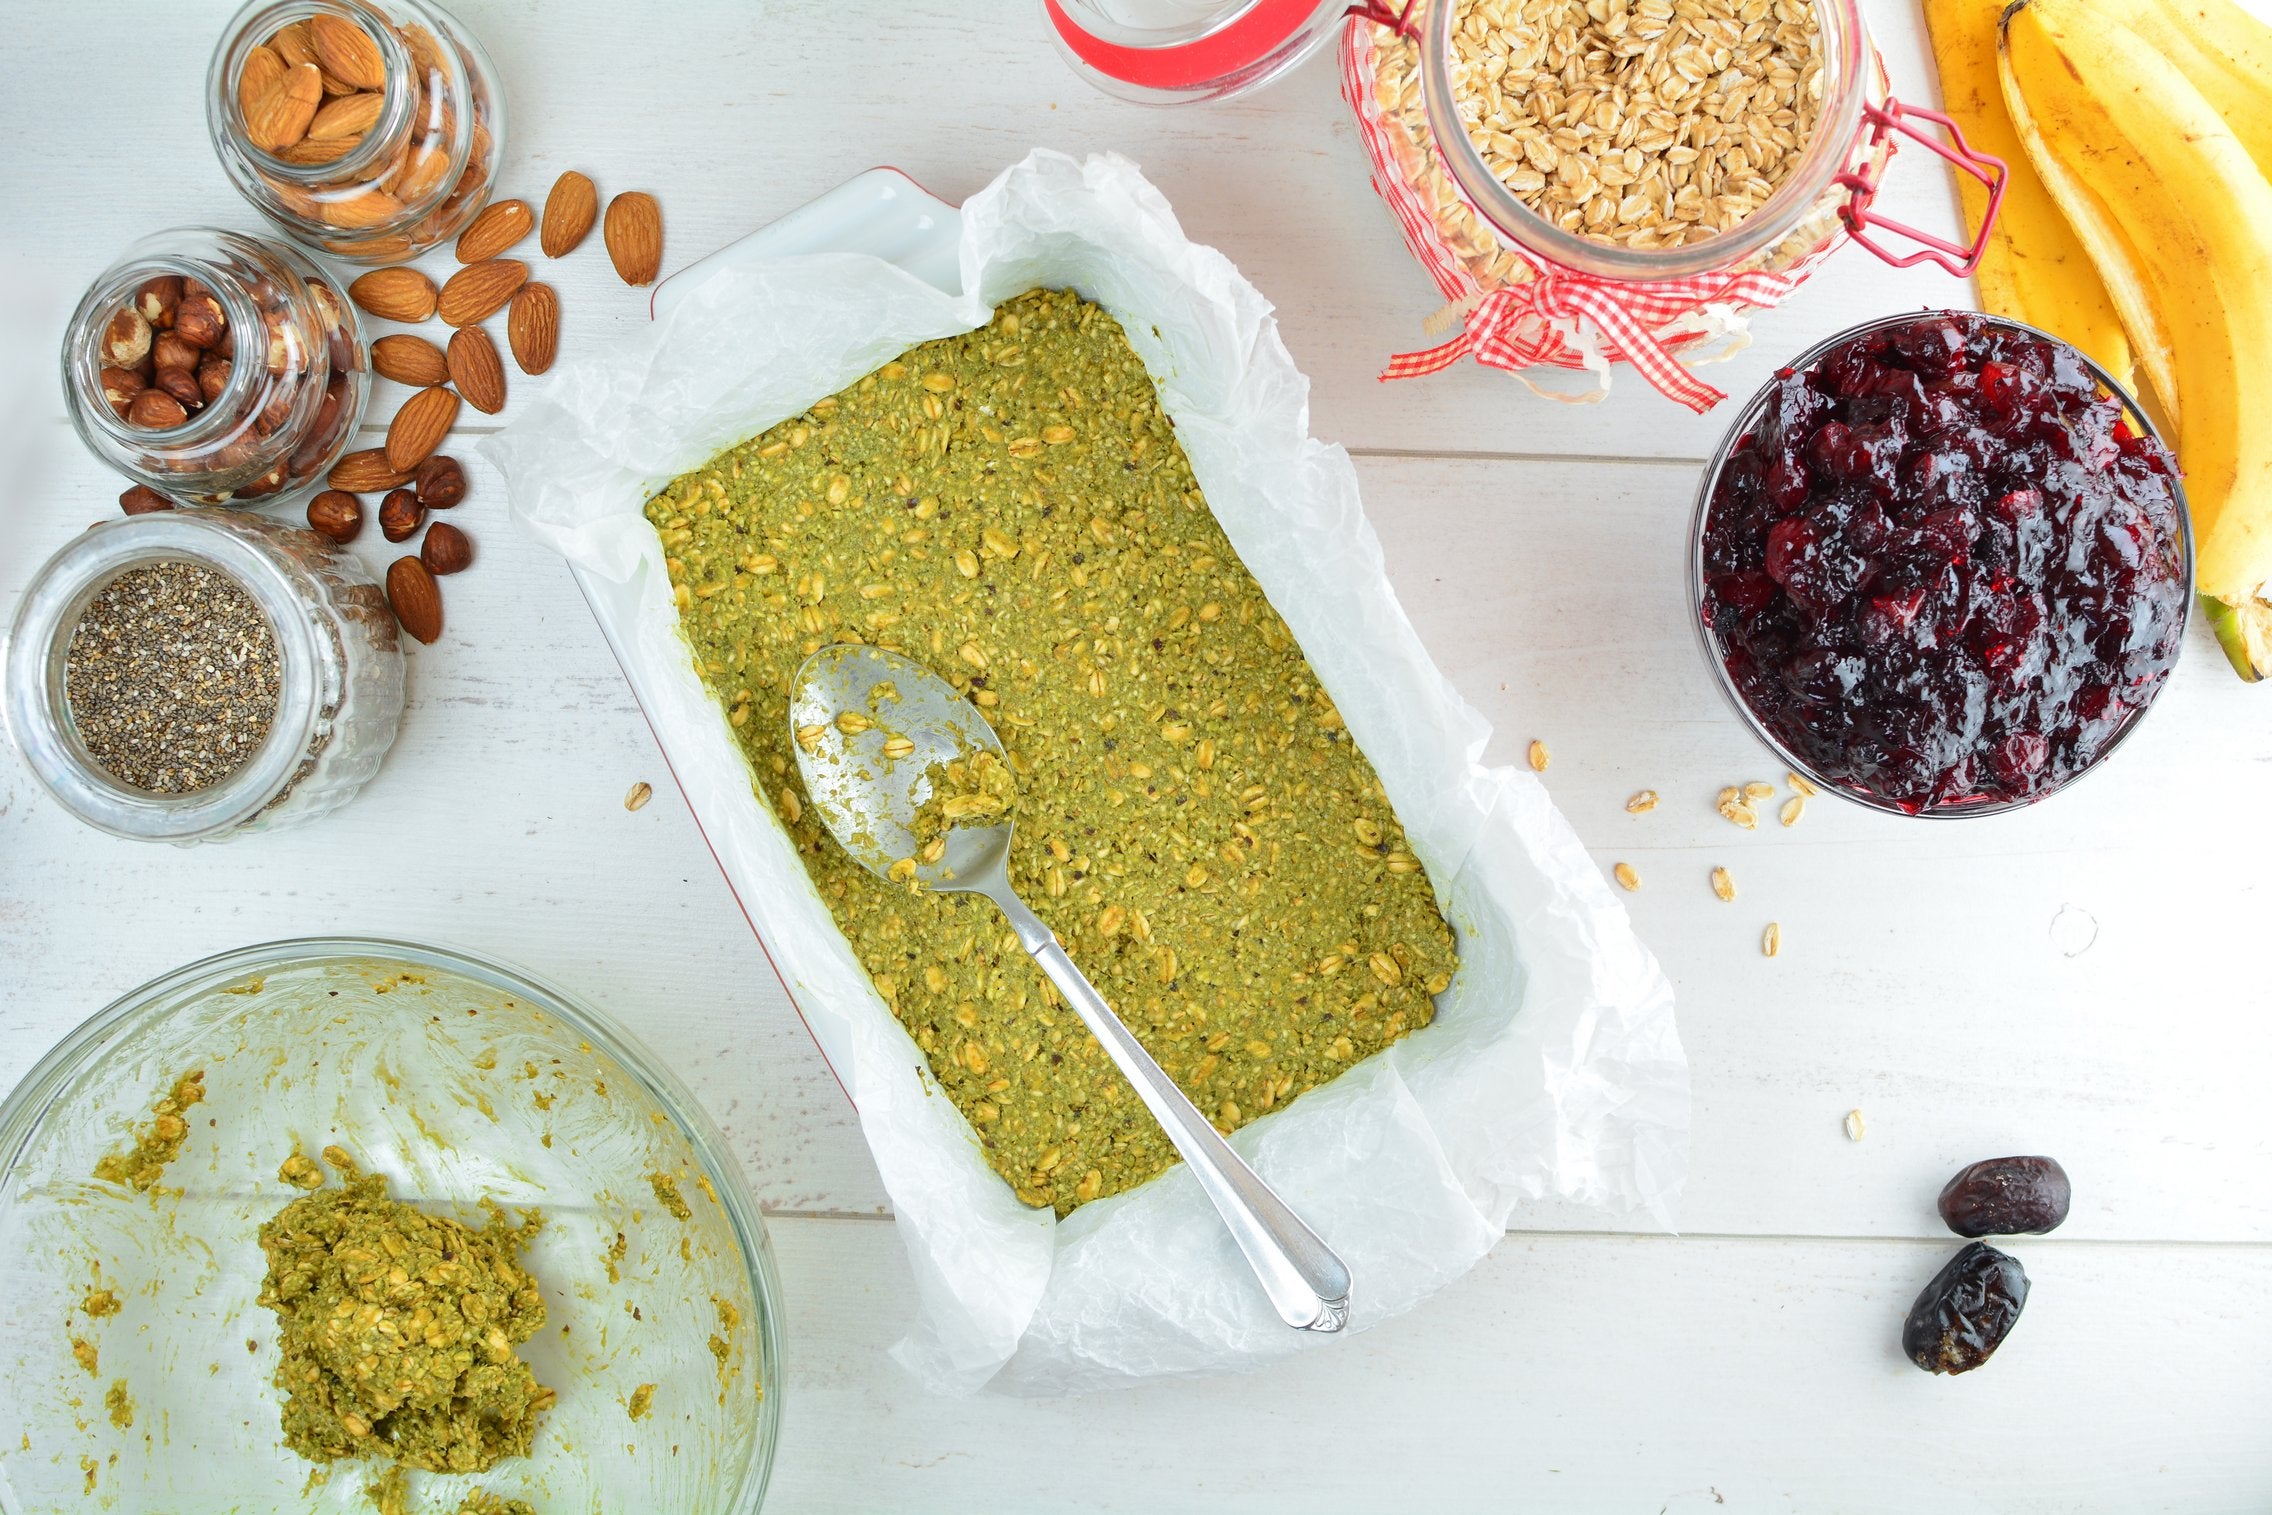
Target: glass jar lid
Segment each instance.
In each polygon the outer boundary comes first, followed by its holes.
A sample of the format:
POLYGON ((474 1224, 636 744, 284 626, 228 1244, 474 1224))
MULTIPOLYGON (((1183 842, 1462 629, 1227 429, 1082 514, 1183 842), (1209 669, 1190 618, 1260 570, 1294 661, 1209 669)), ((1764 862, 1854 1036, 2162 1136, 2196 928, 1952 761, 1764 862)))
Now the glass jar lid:
POLYGON ((1105 91, 1149 103, 1228 98, 1263 86, 1311 54, 1331 36, 1337 22, 1349 12, 1369 9, 1345 0, 1043 0, 1053 39, 1079 72, 1105 91))

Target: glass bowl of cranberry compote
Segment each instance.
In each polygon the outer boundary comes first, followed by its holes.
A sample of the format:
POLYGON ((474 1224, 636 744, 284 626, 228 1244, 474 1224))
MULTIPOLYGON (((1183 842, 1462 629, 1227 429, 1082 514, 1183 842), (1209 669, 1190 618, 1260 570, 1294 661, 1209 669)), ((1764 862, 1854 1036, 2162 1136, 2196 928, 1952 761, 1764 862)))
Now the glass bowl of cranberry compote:
POLYGON ((1724 691, 1757 734, 1794 769, 1822 787, 1886 813, 1941 817, 1993 814, 2037 802, 2097 764, 2131 731, 2163 684, 2178 654, 2192 588, 2192 541, 2176 464, 2150 422, 2110 376, 2069 344, 2019 323, 1966 311, 1885 317, 1839 334, 1801 356, 1750 401, 1706 471, 1694 518, 1691 585, 1697 629, 1724 691))

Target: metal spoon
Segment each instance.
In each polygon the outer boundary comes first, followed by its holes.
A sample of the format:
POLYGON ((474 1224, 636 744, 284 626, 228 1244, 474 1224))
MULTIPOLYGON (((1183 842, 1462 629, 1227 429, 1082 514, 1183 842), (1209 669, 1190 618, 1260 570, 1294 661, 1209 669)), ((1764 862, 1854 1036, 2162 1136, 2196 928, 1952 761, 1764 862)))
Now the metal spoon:
POLYGON ((792 685, 790 715, 797 759, 809 796, 836 840, 858 861, 880 876, 934 890, 983 894, 1008 918, 1018 938, 1128 1079, 1199 1181, 1283 1320, 1295 1328, 1330 1334, 1346 1326, 1351 1279, 1346 1265, 1229 1146, 1133 1035, 1068 956, 1051 930, 1015 895, 1006 872, 1013 821, 976 824, 973 817, 944 832, 944 850, 918 834, 918 811, 932 795, 932 768, 988 753, 1007 761, 990 723, 946 681, 905 655, 856 643, 825 647, 805 660, 792 685))

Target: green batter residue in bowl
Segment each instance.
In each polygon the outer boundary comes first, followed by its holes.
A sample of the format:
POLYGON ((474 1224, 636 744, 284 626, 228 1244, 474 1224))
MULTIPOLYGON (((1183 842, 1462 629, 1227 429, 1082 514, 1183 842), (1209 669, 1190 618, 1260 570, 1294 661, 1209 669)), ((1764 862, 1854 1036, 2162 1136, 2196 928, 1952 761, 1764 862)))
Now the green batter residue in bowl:
POLYGON ((1424 1024, 1457 965, 1452 935, 1374 772, 1207 506, 1147 372, 1110 314, 1066 291, 1036 291, 1004 303, 986 328, 925 345, 672 483, 647 504, 698 663, 818 888, 867 970, 983 1143, 987 1158, 1025 1201, 1059 1211, 1146 1181, 1175 1161, 1172 1146, 984 899, 916 894, 869 875, 833 843, 799 791, 786 711, 792 673, 820 645, 858 639, 905 651, 956 682, 998 728, 1018 779, 1012 881, 1169 1072, 1224 1130, 1243 1125, 1424 1024))

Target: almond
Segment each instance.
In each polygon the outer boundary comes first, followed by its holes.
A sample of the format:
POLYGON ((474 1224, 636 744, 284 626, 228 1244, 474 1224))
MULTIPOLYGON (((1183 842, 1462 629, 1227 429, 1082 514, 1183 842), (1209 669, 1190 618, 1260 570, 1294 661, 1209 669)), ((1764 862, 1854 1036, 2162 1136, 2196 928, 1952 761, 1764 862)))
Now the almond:
POLYGON ((397 198, 374 188, 365 188, 338 198, 325 198, 318 205, 320 217, 327 225, 344 229, 360 229, 379 225, 399 217, 405 208, 397 198))
POLYGON ((533 376, 546 372, 556 357, 559 323, 559 305, 556 293, 550 286, 540 282, 531 282, 523 286, 513 297, 507 323, 508 341, 518 364, 525 373, 533 376))
POLYGON ((597 217, 596 189, 592 180, 580 172, 567 171, 557 179, 545 202, 539 244, 546 257, 558 258, 573 250, 590 231, 597 217))
POLYGON ((441 290, 438 307, 441 318, 450 325, 460 327, 477 323, 502 308, 527 279, 529 266, 517 260, 493 259, 465 267, 450 277, 441 290))
POLYGON ((375 40, 357 24, 335 13, 319 12, 307 19, 308 40, 322 69, 353 90, 382 91, 387 83, 384 61, 375 40))
POLYGON ((383 319, 407 323, 421 322, 432 316, 437 308, 438 293, 433 281, 423 273, 412 268, 397 266, 372 270, 356 278, 347 288, 350 299, 364 310, 383 319))
POLYGON ((378 339, 371 346, 372 368, 383 377, 419 388, 448 382, 449 370, 442 350, 426 339, 408 334, 392 334, 378 339))
POLYGON ((409 471, 396 469, 388 463, 384 449, 374 448, 349 452, 334 465, 327 476, 327 483, 332 489, 355 494, 377 493, 397 487, 413 476, 409 471))
POLYGON ((439 586, 432 571, 416 556, 406 556, 396 560, 387 571, 386 586, 389 602, 404 631, 422 643, 431 644, 439 638, 442 628, 442 608, 439 586))
POLYGON ((389 424, 383 449, 389 468, 406 473, 412 471, 442 443, 457 415, 461 397, 446 387, 435 386, 418 391, 403 404, 389 424))
POLYGON ((653 196, 644 192, 629 192, 616 196, 607 207, 603 237, 613 263, 620 277, 630 286, 642 286, 652 283, 659 271, 662 249, 662 225, 659 206, 653 196))
POLYGON ((313 166, 333 162, 351 152, 359 144, 360 138, 340 138, 322 139, 307 137, 275 154, 284 161, 299 166, 313 166))
POLYGON ((451 337, 447 352, 449 376, 466 403, 485 413, 494 414, 502 410, 506 399, 506 377, 495 344, 482 327, 470 326, 459 329, 451 337))
POLYGON ((238 81, 237 98, 240 114, 249 119, 256 104, 266 92, 283 78, 287 67, 278 54, 265 45, 257 45, 250 49, 241 68, 238 81))
POLYGON ((274 154, 302 140, 323 98, 320 71, 310 63, 289 69, 257 98, 245 121, 247 137, 255 146, 274 154))
POLYGON ((385 96, 375 93, 358 93, 329 100, 318 109, 307 130, 308 138, 318 141, 359 142, 377 122, 385 102, 385 96))
POLYGON ((287 24, 271 35, 266 45, 277 54, 287 69, 304 65, 320 67, 320 62, 312 46, 307 23, 303 20, 287 24))
POLYGON ((532 212, 524 200, 512 199, 493 202, 481 211, 459 236, 455 248, 456 257, 461 264, 475 264, 499 256, 527 235, 533 224, 532 212))

